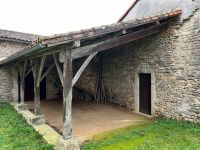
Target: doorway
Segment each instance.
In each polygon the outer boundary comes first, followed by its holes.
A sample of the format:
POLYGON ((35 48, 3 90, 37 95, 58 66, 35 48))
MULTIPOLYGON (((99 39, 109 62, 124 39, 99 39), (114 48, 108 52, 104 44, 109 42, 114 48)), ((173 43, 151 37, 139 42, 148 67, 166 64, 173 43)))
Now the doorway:
POLYGON ((146 114, 151 115, 151 96, 152 98, 151 93, 151 74, 147 73, 140 73, 139 76, 139 112, 146 114))
MULTIPOLYGON (((34 99, 34 80, 32 72, 30 73, 29 73, 25 79, 25 101, 33 101, 34 99)), ((46 78, 45 78, 41 81, 40 86, 40 99, 42 100, 46 99, 46 78)))

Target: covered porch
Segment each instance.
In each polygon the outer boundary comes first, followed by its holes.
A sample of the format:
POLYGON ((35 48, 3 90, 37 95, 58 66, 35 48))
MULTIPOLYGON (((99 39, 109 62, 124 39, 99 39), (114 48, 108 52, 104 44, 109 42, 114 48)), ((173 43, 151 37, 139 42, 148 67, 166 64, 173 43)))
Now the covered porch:
MULTIPOLYGON (((147 18, 138 19, 133 21, 124 22, 81 31, 40 38, 25 49, 15 54, 0 62, 0 65, 9 63, 12 64, 16 64, 19 74, 18 78, 19 82, 19 90, 18 94, 19 104, 21 108, 26 108, 25 97, 25 80, 28 74, 32 73, 33 77, 34 101, 28 103, 28 107, 33 110, 35 116, 40 117, 44 116, 48 123, 56 128, 62 134, 63 140, 67 141, 73 138, 73 136, 77 137, 80 141, 84 141, 97 133, 99 133, 122 127, 145 120, 145 118, 137 115, 125 109, 118 106, 110 105, 107 101, 104 84, 102 76, 101 53, 103 51, 109 50, 127 43, 144 38, 148 36, 156 34, 166 30, 168 27, 169 20, 182 14, 180 9, 175 9, 175 10, 147 18), (90 102, 85 102, 73 99, 73 93, 72 95, 73 88, 88 65, 95 56, 99 58, 97 62, 99 68, 97 85, 95 90, 97 94, 94 96, 97 104, 90 102), (49 73, 50 75, 53 68, 56 68, 59 80, 62 90, 62 99, 46 100, 41 100, 42 98, 41 83, 49 73), (73 67, 73 61, 80 58, 86 58, 76 72, 73 67)), ((153 115, 152 109, 150 114, 153 115)))
MULTIPOLYGON (((73 134, 80 144, 88 140, 94 136, 103 132, 109 131, 112 130, 131 125, 135 125, 150 121, 151 119, 148 118, 137 114, 130 111, 125 108, 109 103, 103 104, 99 104, 92 102, 86 102, 77 100, 73 100, 72 107, 72 126, 73 134)), ((62 99, 55 99, 51 100, 46 100, 41 102, 41 112, 45 117, 46 122, 58 132, 61 134, 63 130, 62 128, 63 124, 62 119, 63 114, 62 99)), ((27 103, 30 110, 34 110, 34 101, 31 101, 27 103)))

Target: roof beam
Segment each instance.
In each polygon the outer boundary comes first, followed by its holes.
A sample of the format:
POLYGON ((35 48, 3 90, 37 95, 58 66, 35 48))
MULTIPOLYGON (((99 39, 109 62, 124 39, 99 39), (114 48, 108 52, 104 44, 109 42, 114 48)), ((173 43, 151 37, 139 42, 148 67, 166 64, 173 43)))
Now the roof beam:
POLYGON ((110 49, 136 40, 141 39, 148 36, 161 32, 168 27, 167 23, 161 23, 163 24, 158 24, 144 29, 139 31, 134 32, 126 35, 113 38, 112 39, 97 43, 86 46, 80 47, 81 48, 72 49, 71 52, 72 59, 76 59, 82 57, 87 56, 95 52, 98 52, 110 49))

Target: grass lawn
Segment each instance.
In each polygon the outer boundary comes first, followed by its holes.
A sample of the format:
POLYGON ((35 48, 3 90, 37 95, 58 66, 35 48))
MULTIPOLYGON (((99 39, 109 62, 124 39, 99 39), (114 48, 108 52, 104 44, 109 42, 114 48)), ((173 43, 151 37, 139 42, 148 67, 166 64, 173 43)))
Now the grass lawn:
POLYGON ((130 127, 117 130, 96 136, 94 139, 83 145, 83 150, 139 150, 200 150, 200 125, 195 125, 190 123, 182 122, 178 122, 174 120, 160 119, 156 119, 155 121, 149 124, 145 124, 138 126, 130 126, 130 127))
POLYGON ((0 150, 52 150, 53 148, 53 146, 46 143, 40 134, 38 133, 29 125, 27 123, 23 117, 21 115, 17 114, 13 107, 8 104, 0 104, 0 150))

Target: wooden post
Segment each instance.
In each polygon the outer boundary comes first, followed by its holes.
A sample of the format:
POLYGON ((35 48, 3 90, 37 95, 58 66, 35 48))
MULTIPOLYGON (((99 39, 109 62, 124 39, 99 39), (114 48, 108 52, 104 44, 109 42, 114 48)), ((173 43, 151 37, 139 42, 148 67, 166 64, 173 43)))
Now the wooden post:
POLYGON ((27 61, 24 62, 20 64, 19 65, 19 69, 20 79, 19 77, 20 81, 19 84, 20 82, 20 104, 24 104, 24 100, 25 102, 24 97, 24 90, 25 84, 24 86, 25 78, 25 70, 26 72, 27 61))
POLYGON ((24 101, 25 97, 24 99, 25 96, 24 95, 24 90, 25 84, 24 86, 24 81, 21 80, 20 83, 20 103, 23 104, 24 104, 25 99, 24 101))
POLYGON ((38 87, 37 85, 37 82, 39 69, 39 65, 40 65, 38 60, 34 59, 36 60, 30 60, 32 68, 33 75, 34 79, 34 111, 35 115, 41 115, 40 108, 40 83, 38 87))
POLYGON ((66 140, 72 138, 72 73, 72 60, 70 54, 71 53, 66 53, 65 58, 65 62, 63 64, 63 108, 63 138, 66 140))

